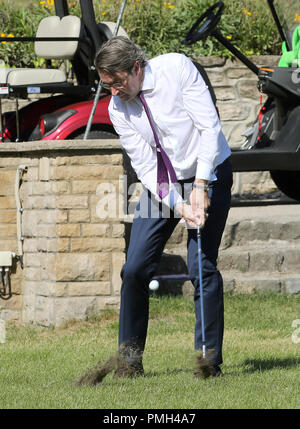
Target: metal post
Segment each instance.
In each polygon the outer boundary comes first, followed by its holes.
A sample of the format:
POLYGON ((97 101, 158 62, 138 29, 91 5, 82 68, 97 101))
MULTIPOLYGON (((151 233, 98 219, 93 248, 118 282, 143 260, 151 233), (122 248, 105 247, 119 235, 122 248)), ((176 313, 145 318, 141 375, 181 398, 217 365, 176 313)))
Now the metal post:
POLYGON ((3 140, 3 127, 2 112, 2 106, 1 97, 0 99, 0 142, 4 141, 3 140))
MULTIPOLYGON (((99 80, 98 85, 93 104, 90 116, 87 125, 84 136, 83 140, 87 140, 91 127, 95 112, 102 90, 102 89, 101 85, 99 80)), ((115 27, 113 36, 116 36, 118 32, 121 21, 124 11, 127 0, 123 0, 117 22, 115 27)))
POLYGON ((16 140, 14 141, 19 142, 20 136, 20 130, 19 113, 19 108, 18 99, 17 97, 15 101, 16 111, 16 140))

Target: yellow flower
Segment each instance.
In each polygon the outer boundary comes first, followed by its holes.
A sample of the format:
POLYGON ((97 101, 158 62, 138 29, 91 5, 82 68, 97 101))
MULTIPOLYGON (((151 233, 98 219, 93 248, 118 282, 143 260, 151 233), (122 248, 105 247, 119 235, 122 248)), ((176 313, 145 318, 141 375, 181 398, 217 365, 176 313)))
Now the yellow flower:
POLYGON ((251 16, 253 14, 245 8, 242 9, 242 10, 244 14, 249 15, 247 16, 251 16))
POLYGON ((100 13, 103 15, 101 16, 104 16, 108 13, 104 11, 105 12, 100 13))
POLYGON ((230 40, 232 39, 232 36, 231 35, 227 35, 226 38, 230 40))
POLYGON ((297 12, 294 18, 295 23, 296 22, 300 22, 300 16, 297 12))
MULTIPOLYGON (((6 34, 5 33, 1 33, 0 37, 6 37, 6 34)), ((4 44, 7 42, 5 41, 0 42, 3 44, 4 44)))
POLYGON ((11 38, 16 37, 14 35, 10 33, 10 34, 7 35, 7 37, 11 38))

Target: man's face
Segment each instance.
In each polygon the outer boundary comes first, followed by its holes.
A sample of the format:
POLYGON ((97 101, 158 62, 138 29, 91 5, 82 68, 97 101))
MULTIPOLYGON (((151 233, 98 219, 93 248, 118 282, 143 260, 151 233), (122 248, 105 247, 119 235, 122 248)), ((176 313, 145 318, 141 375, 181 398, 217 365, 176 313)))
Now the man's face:
POLYGON ((122 100, 127 101, 131 100, 136 97, 140 90, 142 85, 143 77, 143 70, 138 62, 136 62, 131 72, 119 71, 112 75, 108 73, 100 71, 99 73, 102 84, 103 87, 110 90, 113 96, 119 96, 122 100))

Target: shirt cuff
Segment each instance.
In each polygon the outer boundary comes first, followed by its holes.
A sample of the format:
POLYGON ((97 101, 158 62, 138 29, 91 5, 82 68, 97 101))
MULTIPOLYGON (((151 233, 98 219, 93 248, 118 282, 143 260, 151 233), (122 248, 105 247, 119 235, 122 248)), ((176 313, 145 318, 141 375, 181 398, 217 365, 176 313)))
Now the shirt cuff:
POLYGON ((209 181, 213 180, 214 173, 214 169, 213 166, 202 161, 198 161, 195 178, 197 179, 201 179, 209 181))

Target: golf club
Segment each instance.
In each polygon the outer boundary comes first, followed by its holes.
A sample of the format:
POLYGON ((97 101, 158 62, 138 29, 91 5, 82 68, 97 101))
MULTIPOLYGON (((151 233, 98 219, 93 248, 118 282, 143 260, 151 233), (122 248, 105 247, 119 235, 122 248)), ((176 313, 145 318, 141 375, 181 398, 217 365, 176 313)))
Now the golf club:
POLYGON ((203 285, 202 264, 202 259, 201 236, 201 226, 197 225, 197 230, 198 264, 199 278, 200 300, 201 320, 202 346, 202 355, 200 354, 197 358, 197 367, 195 372, 195 376, 199 378, 206 378, 210 377, 213 373, 213 369, 212 360, 214 354, 214 350, 206 350, 205 324, 204 303, 203 285))

